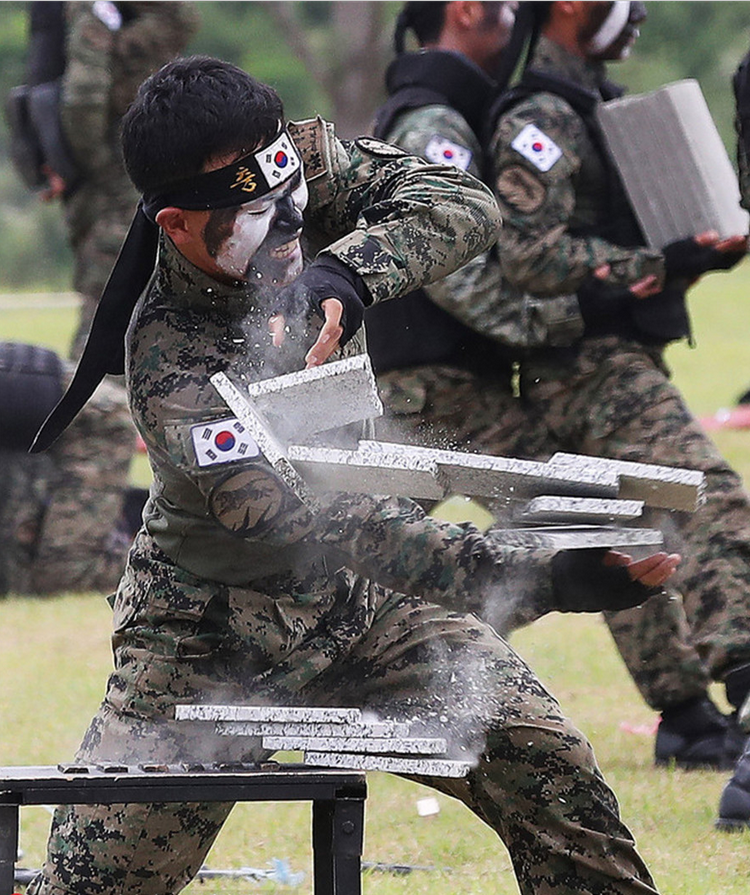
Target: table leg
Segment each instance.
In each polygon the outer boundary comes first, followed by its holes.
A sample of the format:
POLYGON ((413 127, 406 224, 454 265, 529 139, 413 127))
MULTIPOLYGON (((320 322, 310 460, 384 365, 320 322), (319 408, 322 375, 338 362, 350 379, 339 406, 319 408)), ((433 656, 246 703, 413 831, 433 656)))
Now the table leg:
POLYGON ((347 799, 313 801, 313 837, 314 895, 361 895, 361 860, 364 830, 364 799, 347 799))
POLYGON ((14 875, 18 849, 19 821, 19 806, 14 804, 0 804, 0 895, 12 895, 14 888, 14 875))

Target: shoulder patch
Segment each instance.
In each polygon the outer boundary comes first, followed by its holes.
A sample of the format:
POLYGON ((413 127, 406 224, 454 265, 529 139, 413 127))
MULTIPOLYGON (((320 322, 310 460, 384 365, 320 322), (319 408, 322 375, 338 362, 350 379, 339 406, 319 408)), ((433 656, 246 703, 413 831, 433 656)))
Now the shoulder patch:
POLYGON ((519 164, 506 166, 498 175, 496 183, 496 190, 499 197, 512 207, 526 214, 536 212, 544 203, 547 193, 547 188, 535 174, 519 164))
POLYGON ((198 467, 204 467, 259 457, 261 453, 259 446, 236 417, 229 417, 214 422, 195 425, 189 429, 198 467))
POLYGON ((423 154, 427 160, 438 164, 451 164, 463 170, 467 170, 471 161, 473 154, 469 149, 453 142, 438 134, 434 134, 427 143, 423 154))
POLYGON ((122 27, 123 21, 122 15, 116 4, 107 0, 97 0, 93 4, 92 10, 95 17, 101 21, 110 31, 117 31, 122 27))
POLYGON ((301 121, 289 122, 287 126, 288 131, 303 159, 305 179, 309 181, 326 173, 330 166, 327 125, 320 117, 301 121))
POLYGON ((562 156, 562 151, 553 140, 533 124, 527 124, 520 132, 511 143, 511 147, 530 162, 542 172, 548 172, 562 156))
POLYGON ((409 154, 397 146, 373 138, 361 137, 354 141, 355 145, 364 152, 368 154, 376 157, 388 159, 400 157, 409 154))

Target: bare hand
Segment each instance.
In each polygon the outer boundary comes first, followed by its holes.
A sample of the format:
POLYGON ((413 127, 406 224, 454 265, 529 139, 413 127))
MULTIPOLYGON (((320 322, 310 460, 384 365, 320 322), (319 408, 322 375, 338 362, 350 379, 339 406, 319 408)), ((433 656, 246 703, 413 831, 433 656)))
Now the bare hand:
POLYGON ((677 554, 668 554, 664 552, 655 553, 641 560, 634 561, 631 556, 611 549, 604 555, 603 564, 610 567, 619 566, 626 567, 631 580, 636 581, 647 587, 661 587, 675 572, 681 560, 681 556, 677 554))
POLYGON ((343 303, 334 297, 323 301, 321 305, 325 315, 325 321, 315 343, 306 356, 306 369, 322 364, 338 349, 341 337, 344 331, 340 323, 343 313, 343 303))
MULTIPOLYGON (((338 349, 341 336, 343 335, 343 328, 340 323, 343 313, 343 303, 334 297, 325 300, 320 304, 326 317, 315 343, 306 355, 306 368, 317 366, 323 363, 338 349)), ((285 318, 281 315, 275 315, 269 319, 269 329, 274 347, 279 347, 285 342, 285 318)))
MULTIPOLYGON (((655 275, 649 275, 632 284, 627 288, 635 298, 642 299, 657 294, 662 291, 662 281, 655 275)), ((596 279, 604 280, 611 274, 611 268, 609 264, 604 264, 594 270, 593 274, 596 279)))

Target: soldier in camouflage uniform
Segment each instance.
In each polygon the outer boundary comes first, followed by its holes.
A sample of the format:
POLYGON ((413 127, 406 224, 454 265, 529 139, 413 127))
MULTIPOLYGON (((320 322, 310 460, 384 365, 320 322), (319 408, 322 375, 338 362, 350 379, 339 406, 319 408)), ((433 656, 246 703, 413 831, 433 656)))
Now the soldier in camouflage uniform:
POLYGON ((69 591, 110 591, 115 588, 124 568, 127 550, 138 526, 128 519, 129 501, 138 494, 127 486, 135 438, 124 389, 107 381, 102 383, 83 412, 47 454, 30 456, 27 452, 34 434, 72 377, 72 366, 52 351, 28 344, 0 342, 0 454, 4 465, 0 492, 0 594, 44 596, 69 591))
POLYGON ((596 122, 596 104, 618 93, 605 78, 605 61, 623 58, 629 51, 645 13, 642 3, 529 4, 547 15, 538 45, 514 95, 501 99, 491 147, 494 185, 505 223, 498 241, 505 299, 522 314, 526 295, 552 306, 568 307, 583 336, 559 347, 530 347, 521 359, 520 384, 522 397, 566 449, 587 454, 700 469, 706 475, 707 501, 693 516, 673 515, 665 532, 689 554, 678 579, 694 645, 713 679, 725 682, 727 699, 737 713, 750 693, 750 627, 747 620, 750 589, 750 503, 738 475, 729 467, 688 410, 679 391, 672 385, 663 355, 666 343, 691 336, 685 293, 690 284, 706 271, 730 268, 745 256, 746 238, 739 235, 720 243, 716 234, 702 234, 667 245, 661 251, 646 247, 614 166, 604 148, 596 122))
MULTIPOLYGON (((48 198, 62 197, 69 236, 74 255, 74 287, 83 299, 72 351, 74 358, 80 354, 97 304, 127 231, 138 198, 123 167, 119 143, 120 120, 144 78, 184 50, 197 25, 195 8, 190 2, 70 2, 62 4, 65 32, 55 38, 64 41, 65 68, 62 77, 60 112, 63 139, 77 174, 74 184, 66 183, 57 172, 50 171, 48 198)), ((49 7, 56 4, 36 3, 31 7, 49 7)))
MULTIPOLYGON (((274 92, 227 63, 200 57, 170 64, 145 84, 124 123, 123 140, 129 172, 144 195, 144 212, 162 228, 157 271, 135 309, 126 343, 127 374, 133 414, 148 449, 156 482, 114 603, 115 671, 79 754, 80 760, 247 760, 261 756, 243 740, 208 735, 174 719, 174 704, 206 701, 356 705, 424 721, 444 715, 452 752, 470 749, 479 763, 466 781, 428 781, 464 801, 502 836, 511 851, 522 893, 655 893, 654 887, 587 745, 526 666, 479 616, 514 590, 541 606, 562 605, 588 581, 614 605, 631 605, 670 576, 677 559, 663 554, 615 569, 583 557, 549 556, 511 549, 493 550, 475 528, 433 521, 412 501, 344 494, 331 496, 314 515, 297 499, 226 410, 208 377, 222 368, 253 381, 320 361, 342 344, 346 353, 363 350, 356 331, 362 303, 385 300, 443 275, 491 243, 499 222, 489 192, 457 169, 429 164, 370 138, 342 144, 320 118, 284 127, 281 104, 274 92), (268 333, 271 314, 285 317, 284 339, 268 333), (306 254, 318 255, 302 272, 302 223, 306 254), (327 318, 320 336, 316 316, 327 318)), ((31 895, 94 892, 177 893, 197 871, 231 807, 227 804, 77 806, 56 813, 44 872, 29 888, 31 895)), ((112 308, 105 293, 79 368, 83 383, 102 317, 112 308)), ((61 404, 40 438, 45 444, 80 404, 61 404)), ((152 261, 157 248, 149 236, 141 243, 152 261)), ((153 234, 142 219, 130 233, 153 234)), ((118 267, 132 256, 126 243, 118 267)))
MULTIPOLYGON (((558 323, 535 312, 518 320, 516 304, 505 301, 497 252, 477 257, 450 276, 396 303, 377 304, 367 311, 368 344, 387 416, 377 423, 380 438, 448 446, 494 454, 544 460, 565 447, 513 389, 513 358, 529 338, 528 327, 538 343, 580 333, 577 315, 567 332, 564 327, 570 316, 564 305, 558 323)), ((397 56, 387 72, 388 100, 375 116, 375 134, 431 161, 448 161, 480 178, 486 170, 480 137, 487 123, 490 101, 499 87, 490 76, 499 70, 498 56, 506 46, 511 22, 502 18, 509 4, 481 3, 406 3, 398 19, 395 37, 397 56), (412 27, 423 50, 419 53, 404 53, 404 30, 412 27)), ((731 767, 738 754, 734 736, 727 734, 728 725, 708 695, 709 677, 692 643, 680 596, 673 592, 636 609, 604 616, 620 652, 645 701, 662 715, 654 749, 658 764, 674 761, 685 767, 731 767)))

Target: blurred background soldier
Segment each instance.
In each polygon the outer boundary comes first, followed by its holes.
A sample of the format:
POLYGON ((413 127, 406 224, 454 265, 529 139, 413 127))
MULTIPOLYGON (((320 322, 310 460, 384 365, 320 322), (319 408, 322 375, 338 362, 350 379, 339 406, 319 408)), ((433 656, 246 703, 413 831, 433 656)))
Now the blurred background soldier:
MULTIPOLYGON (((540 304, 523 317, 503 288, 497 250, 473 260, 449 277, 398 301, 374 306, 366 312, 368 345, 388 417, 378 422, 380 437, 457 447, 504 456, 545 459, 563 447, 537 413, 514 394, 514 360, 520 356, 518 348, 578 335, 578 311, 566 331, 567 306, 578 303, 574 295, 540 304)), ((435 163, 449 161, 479 177, 487 174, 482 141, 492 101, 506 83, 525 41, 529 5, 521 4, 519 25, 511 39, 517 3, 473 2, 406 2, 394 32, 397 56, 387 71, 388 99, 375 115, 375 134, 435 163), (421 51, 405 53, 405 34, 413 29, 421 51)), ((693 645, 680 598, 675 593, 633 610, 604 616, 628 669, 645 701, 661 715, 654 749, 657 764, 676 762, 684 767, 731 767, 742 745, 708 695, 709 676, 693 645)))
POLYGON ((74 287, 82 299, 80 317, 72 348, 72 356, 79 356, 97 304, 127 231, 138 199, 125 173, 119 145, 119 127, 121 118, 144 78, 184 50, 197 25, 196 9, 190 2, 94 2, 30 2, 30 40, 25 97, 37 138, 37 152, 21 164, 29 183, 28 169, 47 200, 61 198, 74 256, 74 287))
POLYGON ((28 455, 28 449, 39 426, 59 398, 72 375, 73 365, 50 350, 23 343, 0 342, 0 455, 4 469, 0 485, 0 595, 47 595, 65 592, 114 591, 123 569, 128 547, 140 523, 140 513, 147 492, 127 486, 135 436, 123 388, 109 381, 104 382, 76 421, 45 455, 28 455))
POLYGON ((639 2, 528 3, 541 34, 517 88, 499 101, 491 144, 492 181, 505 222, 498 239, 504 296, 522 317, 526 298, 567 308, 567 333, 576 323, 581 335, 527 350, 520 361, 521 396, 568 451, 627 460, 700 469, 706 476, 706 501, 693 515, 673 514, 666 535, 678 541, 687 558, 677 579, 694 643, 713 680, 723 682, 736 719, 750 692, 750 640, 747 621, 750 592, 750 502, 739 477, 728 465, 689 411, 663 360, 667 343, 691 337, 686 291, 706 271, 729 269, 744 258, 748 241, 743 233, 723 241, 710 232, 681 239, 660 249, 648 248, 597 125, 596 106, 622 92, 606 79, 606 63, 628 56, 646 12, 639 2))

